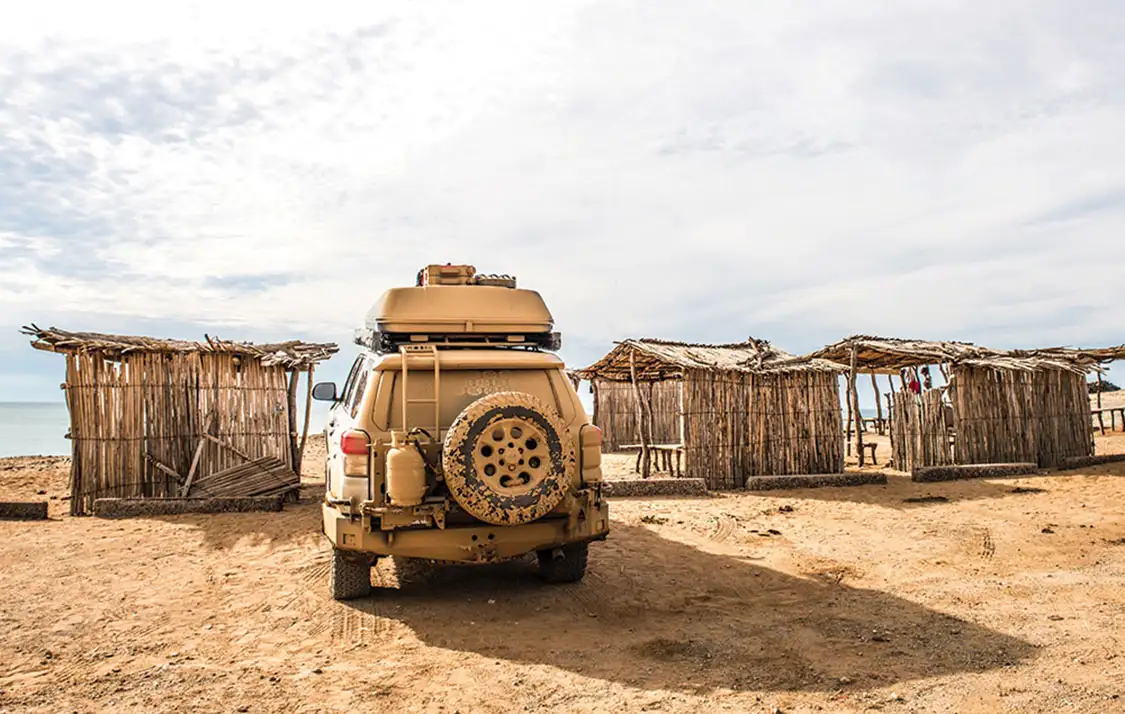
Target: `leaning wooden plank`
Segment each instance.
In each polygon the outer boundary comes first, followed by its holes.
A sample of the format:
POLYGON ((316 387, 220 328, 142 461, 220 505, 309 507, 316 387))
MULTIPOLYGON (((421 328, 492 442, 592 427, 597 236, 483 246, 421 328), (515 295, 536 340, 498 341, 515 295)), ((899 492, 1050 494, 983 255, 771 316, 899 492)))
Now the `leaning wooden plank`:
POLYGON ((1063 459, 1059 467, 1061 469, 1075 469, 1104 464, 1120 462, 1125 462, 1125 454, 1109 454, 1107 455, 1081 456, 1067 458, 1063 459))
POLYGON ((209 434, 203 434, 203 437, 213 442, 222 447, 227 449, 246 460, 250 461, 254 459, 243 451, 235 447, 227 442, 209 434))
POLYGON ((1039 472, 1037 464, 1029 462, 1018 462, 1014 463, 978 464, 936 466, 913 469, 912 482, 934 482, 964 479, 1021 476, 1035 474, 1039 472))
POLYGON ((607 497, 679 496, 706 496, 708 493, 705 480, 700 478, 651 478, 629 479, 607 481, 603 483, 602 492, 607 497))
POLYGON ((6 502, 0 501, 0 519, 21 520, 45 520, 48 516, 48 505, 46 501, 26 502, 6 502))
POLYGON ((104 518, 141 517, 159 515, 241 512, 274 512, 282 510, 283 497, 269 497, 161 498, 99 498, 94 501, 94 515, 104 518))
POLYGON ((753 491, 826 487, 834 487, 857 486, 888 483, 886 473, 876 472, 848 472, 846 473, 799 475, 776 475, 751 477, 747 479, 745 489, 753 491))
POLYGON ((144 455, 156 469, 175 479, 177 482, 181 483, 185 480, 180 474, 156 460, 155 458, 148 454, 144 455))
POLYGON ((190 491, 191 485, 195 475, 206 440, 200 439, 195 450, 190 468, 185 482, 182 487, 180 495, 186 497, 190 491))

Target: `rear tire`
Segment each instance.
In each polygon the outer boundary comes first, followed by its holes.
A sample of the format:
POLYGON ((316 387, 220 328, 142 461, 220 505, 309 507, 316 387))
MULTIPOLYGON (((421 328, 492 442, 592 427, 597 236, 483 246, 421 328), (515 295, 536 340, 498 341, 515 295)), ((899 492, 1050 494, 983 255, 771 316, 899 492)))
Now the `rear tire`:
POLYGON ((580 582, 586 572, 588 557, 588 542, 569 544, 561 548, 563 555, 562 559, 556 560, 553 555, 552 549, 537 551, 540 575, 546 582, 556 584, 580 582))
POLYGON ((329 578, 329 587, 334 600, 348 600, 367 596, 371 594, 371 561, 367 556, 350 552, 333 549, 329 578))

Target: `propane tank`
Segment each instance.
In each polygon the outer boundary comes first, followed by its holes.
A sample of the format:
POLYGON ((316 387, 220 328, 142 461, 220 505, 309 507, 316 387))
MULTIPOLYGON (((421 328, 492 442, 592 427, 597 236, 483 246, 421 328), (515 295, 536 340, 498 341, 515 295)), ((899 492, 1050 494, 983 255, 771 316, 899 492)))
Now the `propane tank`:
POLYGON ((401 442, 398 432, 393 432, 391 445, 387 453, 385 477, 386 493, 389 503, 399 506, 421 505, 426 489, 426 472, 425 463, 412 436, 406 435, 401 442))

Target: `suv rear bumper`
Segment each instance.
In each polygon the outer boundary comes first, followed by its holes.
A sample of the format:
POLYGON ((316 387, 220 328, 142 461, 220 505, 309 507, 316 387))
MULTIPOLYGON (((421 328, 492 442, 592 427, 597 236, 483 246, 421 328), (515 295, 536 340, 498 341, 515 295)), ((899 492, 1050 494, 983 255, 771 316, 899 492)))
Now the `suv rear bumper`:
POLYGON ((587 513, 585 519, 546 519, 518 526, 494 526, 486 524, 471 526, 372 531, 369 516, 350 516, 326 503, 322 504, 324 532, 335 548, 379 556, 391 555, 468 563, 490 563, 515 558, 534 551, 561 546, 571 543, 604 539, 609 531, 608 505, 603 499, 597 509, 587 513))

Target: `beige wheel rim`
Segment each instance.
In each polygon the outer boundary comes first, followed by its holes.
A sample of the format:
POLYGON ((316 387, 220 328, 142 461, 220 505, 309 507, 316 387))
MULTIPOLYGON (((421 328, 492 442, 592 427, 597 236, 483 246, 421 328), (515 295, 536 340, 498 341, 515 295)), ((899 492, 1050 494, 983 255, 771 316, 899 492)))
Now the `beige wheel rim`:
POLYGON ((528 493, 551 474, 547 437, 537 426, 522 419, 506 418, 491 424, 481 437, 474 454, 475 470, 479 478, 495 492, 510 496, 516 496, 528 493))

